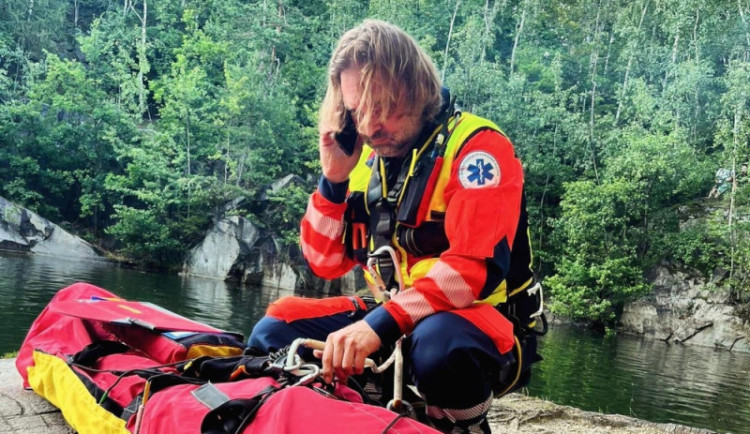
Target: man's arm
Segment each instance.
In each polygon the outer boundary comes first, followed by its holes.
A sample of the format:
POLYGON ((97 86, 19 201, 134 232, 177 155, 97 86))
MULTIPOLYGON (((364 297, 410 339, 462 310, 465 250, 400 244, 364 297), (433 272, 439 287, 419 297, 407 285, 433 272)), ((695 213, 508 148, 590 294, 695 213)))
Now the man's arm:
POLYGON ((343 235, 345 227, 344 216, 348 191, 348 181, 349 175, 356 165, 362 151, 362 144, 357 142, 353 156, 346 155, 335 142, 333 130, 322 128, 319 138, 320 161, 323 173, 316 192, 311 195, 301 225, 300 243, 302 252, 311 269, 317 276, 328 279, 340 277, 347 272, 355 265, 354 261, 346 256, 343 235))

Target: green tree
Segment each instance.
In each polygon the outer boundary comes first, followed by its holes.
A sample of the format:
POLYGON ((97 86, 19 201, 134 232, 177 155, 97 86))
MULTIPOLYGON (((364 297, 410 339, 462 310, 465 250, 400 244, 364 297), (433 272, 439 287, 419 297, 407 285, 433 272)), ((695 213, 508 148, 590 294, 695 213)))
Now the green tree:
POLYGON ((91 218, 89 225, 96 233, 106 211, 106 195, 102 187, 104 177, 108 172, 117 170, 114 150, 135 134, 133 125, 113 105, 109 104, 106 97, 87 76, 82 64, 62 59, 48 53, 44 67, 45 76, 31 85, 26 103, 18 102, 4 106, 5 121, 0 128, 0 141, 6 144, 3 151, 9 163, 9 170, 0 174, 4 180, 0 193, 51 218, 74 222, 80 218, 91 218))
POLYGON ((750 255, 750 242, 748 242, 748 217, 750 213, 750 203, 743 199, 747 198, 745 191, 738 195, 738 186, 744 191, 747 187, 747 177, 739 177, 741 163, 749 164, 750 150, 750 89, 750 61, 735 59, 730 64, 725 80, 728 91, 723 96, 722 122, 717 132, 717 141, 724 144, 725 154, 724 161, 728 162, 734 176, 731 190, 729 195, 728 214, 725 227, 729 246, 728 254, 730 275, 729 284, 732 296, 737 300, 743 299, 748 293, 747 282, 750 265, 746 260, 750 255))
POLYGON ((664 246, 660 239, 676 229, 660 218, 661 210, 677 206, 692 197, 705 181, 706 166, 687 143, 684 130, 678 130, 666 135, 649 134, 637 127, 619 131, 620 152, 607 158, 600 182, 578 181, 567 184, 561 201, 562 214, 554 223, 557 241, 565 247, 555 275, 547 280, 555 299, 551 306, 552 310, 604 326, 612 326, 624 303, 646 293, 647 287, 643 272, 664 255, 664 251, 652 251, 654 245, 664 246))

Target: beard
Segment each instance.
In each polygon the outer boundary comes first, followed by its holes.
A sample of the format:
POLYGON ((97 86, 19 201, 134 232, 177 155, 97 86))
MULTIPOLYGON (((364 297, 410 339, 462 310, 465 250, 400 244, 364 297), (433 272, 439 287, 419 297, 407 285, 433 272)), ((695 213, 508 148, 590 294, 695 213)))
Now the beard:
POLYGON ((401 129, 391 132, 385 129, 381 129, 372 136, 361 136, 364 140, 374 151, 380 158, 401 157, 406 155, 412 147, 421 129, 420 123, 418 119, 414 120, 403 125, 401 129))
POLYGON ((398 141, 394 138, 386 138, 380 137, 376 134, 375 138, 365 138, 365 142, 371 147, 378 157, 384 158, 397 157, 401 157, 405 155, 412 146, 414 140, 402 141, 398 141))

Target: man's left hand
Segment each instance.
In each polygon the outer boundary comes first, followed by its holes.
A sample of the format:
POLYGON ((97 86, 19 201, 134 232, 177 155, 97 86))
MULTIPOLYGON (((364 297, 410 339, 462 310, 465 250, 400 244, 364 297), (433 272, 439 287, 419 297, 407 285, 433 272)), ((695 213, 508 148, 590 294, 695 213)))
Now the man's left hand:
POLYGON ((365 321, 361 320, 328 335, 321 358, 323 367, 321 373, 325 382, 330 384, 333 380, 334 374, 341 382, 345 383, 349 375, 361 374, 364 370, 365 359, 380 347, 381 341, 379 337, 365 321))

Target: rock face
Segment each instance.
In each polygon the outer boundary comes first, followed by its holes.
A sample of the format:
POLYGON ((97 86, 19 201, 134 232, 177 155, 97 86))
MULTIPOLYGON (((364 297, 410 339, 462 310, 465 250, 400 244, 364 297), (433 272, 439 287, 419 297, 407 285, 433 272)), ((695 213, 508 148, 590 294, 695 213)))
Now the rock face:
POLYGON ((327 294, 353 293, 358 281, 354 275, 330 282, 313 276, 295 249, 287 259, 282 259, 278 253, 280 249, 273 237, 261 230, 248 220, 238 216, 220 218, 209 231, 203 241, 189 252, 183 267, 184 274, 239 282, 250 285, 260 285, 292 290, 299 289, 312 290, 327 294))
POLYGON ((273 249, 261 240, 260 230, 247 219, 236 216, 219 219, 209 231, 203 241, 190 251, 183 268, 184 274, 227 280, 234 280, 249 284, 260 284, 277 287, 292 288, 296 285, 296 275, 292 269, 285 264, 270 260, 274 255, 273 249))
POLYGON ((721 279, 721 273, 717 273, 710 281, 674 269, 665 263, 655 269, 651 277, 653 284, 653 293, 650 297, 625 305, 619 330, 676 344, 708 346, 736 351, 750 352, 750 343, 747 338, 750 334, 750 325, 741 319, 735 307, 727 304, 728 296, 726 291, 712 288, 716 282, 721 279))
POLYGON ((82 239, 67 232, 57 225, 26 209, 16 205, 0 197, 0 249, 41 254, 52 255, 63 258, 76 259, 101 259, 92 246, 82 239))

